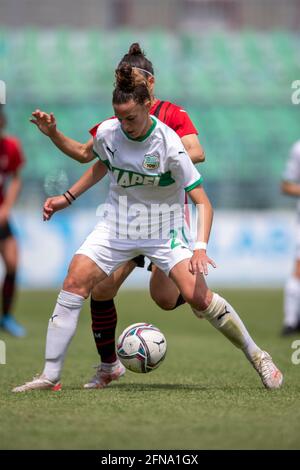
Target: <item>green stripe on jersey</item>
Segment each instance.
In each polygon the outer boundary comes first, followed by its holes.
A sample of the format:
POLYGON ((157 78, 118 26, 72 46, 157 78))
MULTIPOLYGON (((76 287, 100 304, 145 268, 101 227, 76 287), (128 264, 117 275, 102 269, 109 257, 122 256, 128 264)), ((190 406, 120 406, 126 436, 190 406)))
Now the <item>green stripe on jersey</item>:
POLYGON ((159 186, 168 186, 176 182, 172 177, 170 171, 162 174, 155 174, 151 175, 143 173, 135 172, 114 167, 110 164, 109 160, 102 160, 98 154, 94 151, 93 151, 96 156, 100 161, 106 165, 109 170, 113 173, 116 178, 119 185, 123 187, 129 187, 146 185, 159 186))
POLYGON ((108 159, 106 160, 102 160, 100 156, 93 150, 94 155, 98 158, 100 162, 106 165, 109 170, 111 170, 111 166, 109 161, 108 159))
POLYGON ((185 188, 185 191, 188 192, 195 188, 196 187, 202 184, 203 182, 203 177, 201 176, 196 182, 185 188))
POLYGON ((146 185, 157 186, 168 186, 174 183, 175 181, 171 176, 171 171, 162 174, 158 174, 150 175, 142 173, 121 169, 115 167, 111 167, 112 172, 116 178, 119 185, 123 187, 129 187, 146 185))

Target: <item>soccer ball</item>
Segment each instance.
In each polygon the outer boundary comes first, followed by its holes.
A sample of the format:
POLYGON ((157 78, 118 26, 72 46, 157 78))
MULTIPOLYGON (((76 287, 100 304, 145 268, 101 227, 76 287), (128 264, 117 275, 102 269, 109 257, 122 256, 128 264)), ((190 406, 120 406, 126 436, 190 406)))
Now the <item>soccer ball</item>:
POLYGON ((166 355, 167 344, 164 336, 161 331, 152 324, 144 323, 136 323, 126 328, 120 336, 117 345, 117 353, 120 360, 125 367, 130 370, 137 373, 147 373, 158 367, 164 359, 166 355))

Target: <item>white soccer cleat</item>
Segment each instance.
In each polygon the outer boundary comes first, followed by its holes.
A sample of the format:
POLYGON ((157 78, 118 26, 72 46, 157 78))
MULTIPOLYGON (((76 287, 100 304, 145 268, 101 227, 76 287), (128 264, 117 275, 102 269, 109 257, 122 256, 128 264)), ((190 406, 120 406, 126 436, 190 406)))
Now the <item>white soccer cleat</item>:
POLYGON ((35 390, 45 390, 60 391, 61 389, 61 383, 59 382, 53 382, 48 379, 47 379, 45 375, 41 374, 33 378, 33 380, 15 388, 11 391, 15 393, 24 392, 35 390))
POLYGON ((261 354, 254 358, 253 357, 252 364, 253 366, 259 374, 263 384, 267 389, 279 389, 283 382, 283 375, 273 362, 271 356, 266 352, 262 350, 261 354))
POLYGON ((105 369, 105 370, 101 368, 101 364, 96 366, 96 372, 95 374, 88 383, 84 384, 84 389, 101 389, 107 387, 112 380, 117 380, 125 374, 126 370, 122 363, 120 361, 117 366, 114 367, 110 370, 105 369))

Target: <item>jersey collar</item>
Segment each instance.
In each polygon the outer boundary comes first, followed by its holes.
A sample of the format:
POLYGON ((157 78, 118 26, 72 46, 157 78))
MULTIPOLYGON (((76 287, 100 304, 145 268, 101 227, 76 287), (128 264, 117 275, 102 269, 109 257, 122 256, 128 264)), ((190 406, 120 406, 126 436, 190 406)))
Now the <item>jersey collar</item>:
POLYGON ((122 131, 128 139, 132 141, 141 142, 145 141, 151 134, 154 130, 156 126, 157 122, 156 119, 151 116, 152 124, 146 134, 137 138, 133 138, 122 129, 122 125, 121 128, 122 131))

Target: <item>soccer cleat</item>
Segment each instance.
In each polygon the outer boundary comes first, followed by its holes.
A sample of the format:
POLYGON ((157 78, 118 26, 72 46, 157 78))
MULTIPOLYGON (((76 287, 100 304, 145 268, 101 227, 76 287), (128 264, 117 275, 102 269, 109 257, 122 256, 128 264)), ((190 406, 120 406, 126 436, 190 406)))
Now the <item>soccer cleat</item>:
POLYGON ((27 382, 24 384, 13 389, 12 388, 12 392, 16 393, 29 391, 36 390, 46 390, 59 391, 61 390, 61 386, 60 382, 53 382, 48 379, 47 379, 45 375, 41 374, 33 378, 32 382, 27 382))
POLYGON ((13 315, 9 314, 6 314, 1 318, 0 323, 0 327, 13 336, 18 337, 22 337, 26 336, 26 331, 24 327, 19 324, 16 320, 13 315))
POLYGON ((298 333, 299 331, 298 327, 286 326, 282 327, 281 336, 290 336, 298 333))
POLYGON ((281 332, 281 336, 290 336, 296 334, 300 332, 300 320, 297 325, 294 326, 284 325, 281 332))
POLYGON ((276 389, 280 388, 283 382, 283 375, 273 362, 271 357, 266 351, 261 351, 260 355, 259 355, 252 359, 252 364, 260 376, 263 384, 267 389, 276 389))
POLYGON ((101 368, 101 364, 96 366, 96 372, 95 374, 88 383, 84 384, 84 389, 101 389, 107 387, 112 380, 117 380, 125 374, 126 370, 120 361, 119 364, 110 370, 104 369, 101 368))

